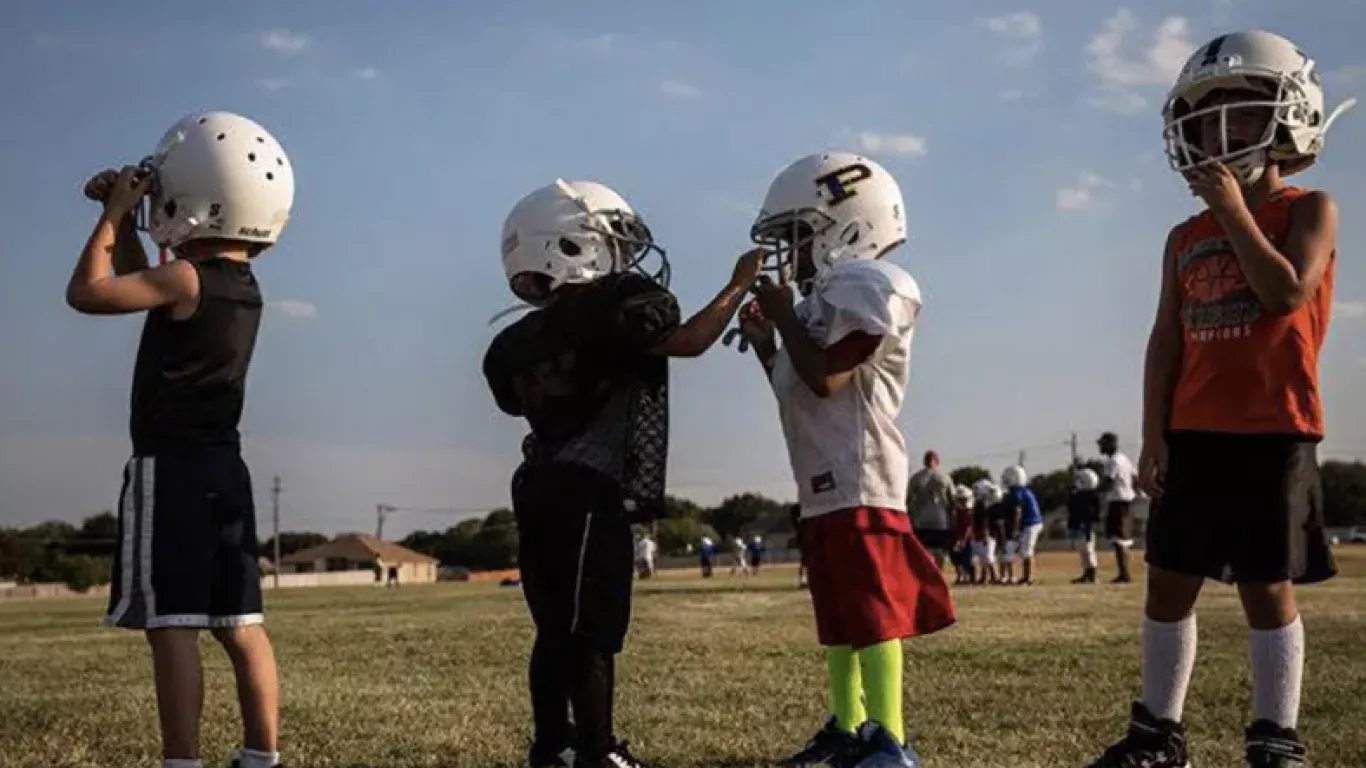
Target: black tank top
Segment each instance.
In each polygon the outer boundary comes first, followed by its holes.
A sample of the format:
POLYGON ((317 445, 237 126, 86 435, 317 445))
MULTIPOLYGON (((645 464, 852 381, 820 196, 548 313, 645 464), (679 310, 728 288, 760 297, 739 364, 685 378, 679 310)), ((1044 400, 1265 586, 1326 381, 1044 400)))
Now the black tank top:
POLYGON ((133 378, 130 428, 135 455, 147 455, 193 445, 237 445, 240 441, 238 427, 243 407, 245 383, 259 328, 263 305, 260 290, 249 264, 226 259, 211 259, 193 264, 199 274, 200 302, 193 316, 179 321, 172 318, 170 306, 148 312, 140 341, 133 378))

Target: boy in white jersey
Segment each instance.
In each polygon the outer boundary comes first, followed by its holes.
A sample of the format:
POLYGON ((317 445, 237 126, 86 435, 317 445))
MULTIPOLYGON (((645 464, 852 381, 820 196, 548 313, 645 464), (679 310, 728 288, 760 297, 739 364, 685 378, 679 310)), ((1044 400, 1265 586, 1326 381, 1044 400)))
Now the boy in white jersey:
POLYGON ((742 312, 741 327, 768 375, 774 391, 799 493, 803 550, 821 643, 827 650, 833 717, 802 751, 785 761, 785 765, 920 766, 906 740, 902 704, 902 639, 942 630, 955 620, 948 587, 933 558, 912 534, 905 496, 910 471, 905 441, 895 421, 900 411, 908 377, 912 330, 922 302, 917 284, 906 272, 879 259, 906 240, 904 206, 896 181, 875 162, 853 154, 832 152, 805 157, 782 171, 773 182, 750 236, 773 253, 779 281, 762 280, 755 290, 758 299, 742 312), (790 277, 799 285, 804 299, 794 307, 790 277))
POLYGON ((1098 439, 1098 447, 1104 458, 1099 490, 1104 501, 1106 534, 1115 552, 1118 574, 1112 583, 1130 583, 1132 579, 1129 566, 1129 551, 1133 545, 1132 532, 1132 503, 1136 497, 1136 486, 1137 470, 1132 461, 1120 451, 1118 437, 1113 432, 1106 432, 1098 439))

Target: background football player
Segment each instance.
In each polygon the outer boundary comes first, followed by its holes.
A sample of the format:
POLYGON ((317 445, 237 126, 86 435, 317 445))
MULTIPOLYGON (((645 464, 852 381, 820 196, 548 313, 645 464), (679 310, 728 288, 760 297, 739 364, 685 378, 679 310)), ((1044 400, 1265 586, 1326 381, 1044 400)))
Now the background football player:
POLYGON ((956 486, 953 492, 954 514, 954 541, 952 549, 952 556, 955 569, 955 584, 972 584, 976 583, 974 562, 973 539, 973 518, 974 496, 971 488, 964 486, 956 486))
POLYGON ((1074 475, 1073 487, 1068 498, 1068 530, 1075 547, 1079 552, 1083 573, 1071 582, 1075 584, 1096 582, 1098 564, 1095 543, 1095 528, 1100 519, 1099 477, 1095 471, 1089 468, 1080 468, 1074 475))
POLYGON ((1148 586, 1142 632, 1142 695, 1133 705, 1130 732, 1090 765, 1096 768, 1143 765, 1153 768, 1186 767, 1189 760, 1182 712, 1197 648, 1194 606, 1206 578, 1235 583, 1251 630, 1252 724, 1245 733, 1247 767, 1286 768, 1305 765, 1306 750, 1297 733, 1305 644, 1293 584, 1324 581, 1336 573, 1323 529, 1316 445, 1325 435, 1317 365, 1331 313, 1338 219, 1336 206, 1328 194, 1287 185, 1283 178, 1312 166, 1323 148, 1324 134, 1346 105, 1326 113, 1322 81, 1313 61, 1290 41, 1270 32, 1250 31, 1220 36, 1197 49, 1182 70, 1163 111, 1168 158, 1206 208, 1171 230, 1163 259, 1161 296, 1147 349, 1142 448, 1139 465, 1142 484, 1161 500, 1151 515, 1147 537, 1148 586))
POLYGON ((993 503, 999 500, 999 491, 991 480, 984 478, 975 482, 972 487, 975 501, 973 512, 973 545, 978 567, 978 584, 997 584, 1001 580, 996 553, 996 541, 993 535, 989 514, 993 503))
POLYGON ((122 546, 116 550, 107 624, 145 632, 152 653, 165 768, 196 768, 204 687, 198 639, 208 629, 227 651, 236 678, 245 735, 233 765, 243 768, 271 768, 278 763, 279 696, 276 660, 264 623, 251 477, 241 455, 239 424, 245 402, 245 384, 260 324, 264 301, 250 261, 276 242, 289 219, 295 192, 293 169, 279 143, 259 124, 229 112, 206 112, 182 119, 165 134, 152 156, 139 165, 101 172, 87 182, 84 195, 105 205, 68 284, 66 301, 79 312, 103 316, 147 312, 134 368, 130 418, 133 455, 125 467, 118 526, 122 546), (173 261, 150 267, 137 232, 142 227, 173 261))
POLYGON ((906 237, 904 204, 897 182, 878 164, 854 154, 833 152, 805 157, 782 171, 772 183, 751 234, 754 240, 772 251, 778 280, 761 279, 756 300, 742 311, 742 329, 772 383, 798 489, 803 544, 820 643, 826 647, 833 717, 806 747, 787 761, 788 766, 812 764, 918 766, 918 758, 906 742, 902 701, 902 639, 941 630, 955 621, 949 590, 932 557, 912 535, 906 504, 909 464, 904 437, 896 423, 907 383, 912 332, 922 303, 918 285, 904 270, 881 260, 906 237), (793 285, 800 286, 803 300, 793 307, 793 285))
MULTIPOLYGON (((1002 479, 1007 488, 1004 501, 1010 509, 1010 518, 1014 521, 1016 552, 1022 564, 1021 585, 1034 585, 1036 545, 1043 528, 1043 519, 1038 499, 1028 485, 1028 474, 1023 466, 1011 466, 1002 472, 1002 479)), ((1013 578, 1013 563, 1010 571, 1013 578)))
POLYGON ((536 308, 498 334, 487 351, 483 370, 500 410, 526 419, 532 431, 523 444, 524 460, 512 478, 512 499, 520 535, 519 554, 523 590, 537 630, 529 671, 535 734, 530 757, 531 766, 571 765, 566 749, 575 745, 578 768, 630 768, 641 764, 613 734, 614 658, 621 650, 629 622, 633 556, 632 524, 662 516, 668 443, 668 358, 700 356, 721 336, 762 266, 756 250, 739 258, 725 287, 707 307, 682 324, 677 301, 667 287, 668 264, 647 226, 620 195, 599 183, 558 181, 526 196, 510 212, 502 232, 502 260, 513 294, 536 308), (571 738, 568 711, 572 701, 578 738, 571 738))
POLYGON ((1132 536, 1132 504, 1136 497, 1137 469, 1129 457, 1119 450, 1119 439, 1113 432, 1105 432, 1097 441, 1103 464, 1099 489, 1105 510, 1106 534, 1115 553, 1118 573, 1112 583, 1128 583, 1132 581, 1129 554, 1134 542, 1132 536))

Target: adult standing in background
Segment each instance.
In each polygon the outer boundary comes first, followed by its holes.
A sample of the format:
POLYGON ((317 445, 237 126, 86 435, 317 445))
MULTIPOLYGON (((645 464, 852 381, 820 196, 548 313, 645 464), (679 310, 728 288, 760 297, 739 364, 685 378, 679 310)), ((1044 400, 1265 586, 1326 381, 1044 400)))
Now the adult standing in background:
POLYGON ((951 527, 953 481, 940 468, 940 460, 936 451, 930 450, 923 455, 923 467, 910 477, 908 488, 908 501, 913 531, 925 548, 931 552, 938 567, 942 570, 953 542, 951 527))

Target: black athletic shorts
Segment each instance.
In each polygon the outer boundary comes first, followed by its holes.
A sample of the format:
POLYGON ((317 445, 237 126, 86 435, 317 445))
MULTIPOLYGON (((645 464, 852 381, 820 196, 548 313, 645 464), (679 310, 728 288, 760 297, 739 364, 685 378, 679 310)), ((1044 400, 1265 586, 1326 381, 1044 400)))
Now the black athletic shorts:
POLYGON ((179 451, 132 457, 125 467, 118 516, 118 537, 106 624, 129 629, 210 628, 257 624, 263 622, 260 565, 258 559, 254 502, 250 475, 237 446, 198 446, 179 451))
POLYGON ((931 551, 948 552, 953 546, 955 542, 955 536, 953 531, 946 529, 914 529, 913 532, 915 536, 926 549, 931 551))
POLYGON ((548 463, 522 467, 513 486, 513 501, 519 532, 519 562, 523 591, 538 633, 582 635, 597 650, 610 654, 622 651, 630 617, 635 542, 617 483, 594 470, 567 464, 548 463))
POLYGON ((1132 542, 1132 501, 1113 500, 1106 504, 1105 534, 1111 543, 1121 543, 1128 547, 1132 542))
POLYGON ((1166 570, 1233 583, 1271 583, 1289 580, 1303 584, 1321 582, 1333 577, 1337 572, 1323 526, 1322 494, 1315 441, 1291 436, 1173 432, 1167 436, 1168 468, 1163 496, 1153 506, 1147 529, 1147 563, 1166 570))

